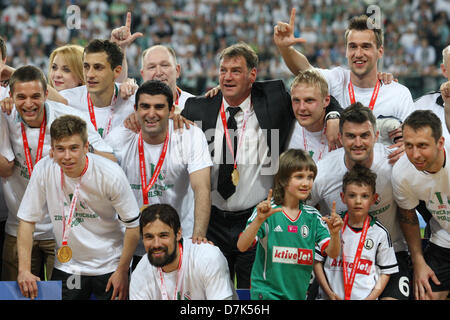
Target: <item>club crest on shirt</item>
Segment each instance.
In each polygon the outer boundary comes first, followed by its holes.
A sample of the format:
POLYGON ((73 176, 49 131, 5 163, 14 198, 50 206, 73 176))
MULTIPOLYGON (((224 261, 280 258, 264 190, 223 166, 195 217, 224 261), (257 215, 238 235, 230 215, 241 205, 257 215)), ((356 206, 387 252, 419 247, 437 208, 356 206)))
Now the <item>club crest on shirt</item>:
POLYGON ((372 239, 368 238, 367 238, 365 242, 364 247, 365 249, 370 250, 374 247, 374 241, 372 239))
POLYGON ((300 233, 303 238, 307 238, 309 234, 309 227, 305 225, 303 225, 300 230, 300 233))

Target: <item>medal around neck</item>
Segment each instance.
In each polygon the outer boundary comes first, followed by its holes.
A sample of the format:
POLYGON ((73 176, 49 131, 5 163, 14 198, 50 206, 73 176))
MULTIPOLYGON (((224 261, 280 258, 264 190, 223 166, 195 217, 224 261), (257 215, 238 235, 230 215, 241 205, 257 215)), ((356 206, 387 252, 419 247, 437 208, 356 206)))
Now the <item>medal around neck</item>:
POLYGON ((60 247, 57 252, 57 257, 58 261, 62 263, 66 263, 70 261, 72 257, 72 251, 70 247, 66 245, 61 247, 60 247))
POLYGON ((236 167, 232 172, 231 176, 232 182, 234 186, 237 186, 239 182, 239 172, 236 167))

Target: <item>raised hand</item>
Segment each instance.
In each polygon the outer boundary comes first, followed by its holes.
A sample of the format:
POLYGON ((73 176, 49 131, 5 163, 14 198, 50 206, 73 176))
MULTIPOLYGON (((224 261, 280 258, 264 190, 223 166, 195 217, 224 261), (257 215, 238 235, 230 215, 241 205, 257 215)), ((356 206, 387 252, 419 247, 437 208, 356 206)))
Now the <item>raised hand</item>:
POLYGON ((142 32, 137 32, 133 34, 131 34, 131 12, 128 12, 127 14, 125 26, 120 27, 116 28, 112 31, 110 41, 114 42, 118 45, 123 49, 129 46, 133 41, 139 37, 143 36, 142 32))
POLYGON ((343 221, 341 217, 336 213, 336 202, 334 201, 333 200, 331 214, 329 217, 322 217, 322 218, 327 224, 329 230, 331 235, 332 234, 334 235, 339 234, 339 233, 343 225, 343 221))
POLYGON ((447 81, 440 86, 440 89, 441 95, 444 101, 444 107, 448 110, 449 107, 450 109, 450 81, 447 81))
POLYGON ((293 45, 306 42, 305 38, 296 38, 294 35, 295 24, 294 26, 295 19, 296 9, 292 8, 290 17, 289 24, 284 22, 279 21, 274 28, 274 41, 277 47, 289 47, 293 45))
POLYGON ((272 208, 271 202, 272 198, 272 189, 270 189, 268 195, 267 199, 261 202, 256 206, 258 218, 264 221, 269 217, 276 212, 281 212, 283 208, 272 208))

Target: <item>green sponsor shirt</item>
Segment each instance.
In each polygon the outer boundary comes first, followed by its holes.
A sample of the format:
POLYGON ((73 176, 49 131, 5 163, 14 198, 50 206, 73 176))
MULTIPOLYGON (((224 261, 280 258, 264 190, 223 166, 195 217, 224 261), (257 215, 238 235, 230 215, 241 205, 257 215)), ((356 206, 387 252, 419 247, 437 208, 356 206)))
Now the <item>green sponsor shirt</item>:
MULTIPOLYGON (((316 245, 323 251, 329 243, 330 235, 326 223, 322 221, 319 211, 310 206, 299 203, 299 214, 294 221, 283 212, 276 212, 264 221, 257 234, 257 246, 256 255, 251 274, 251 299, 264 299, 277 300, 281 299, 300 300, 305 299, 313 268, 314 252, 316 245)), ((256 208, 247 222, 247 226, 257 217, 256 208)), ((281 208, 272 202, 272 208, 281 208)))

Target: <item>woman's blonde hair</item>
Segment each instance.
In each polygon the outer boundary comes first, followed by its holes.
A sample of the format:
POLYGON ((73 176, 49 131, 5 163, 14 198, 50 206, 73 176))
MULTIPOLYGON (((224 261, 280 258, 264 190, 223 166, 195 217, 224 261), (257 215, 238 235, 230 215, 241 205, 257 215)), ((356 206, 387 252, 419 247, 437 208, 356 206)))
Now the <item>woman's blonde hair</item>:
POLYGON ((49 60, 49 67, 47 81, 50 86, 54 87, 51 80, 50 73, 52 69, 53 62, 57 54, 61 54, 69 67, 72 73, 80 79, 80 86, 85 84, 84 80, 83 69, 83 56, 84 48, 78 45, 70 44, 66 45, 56 48, 51 54, 49 60))

